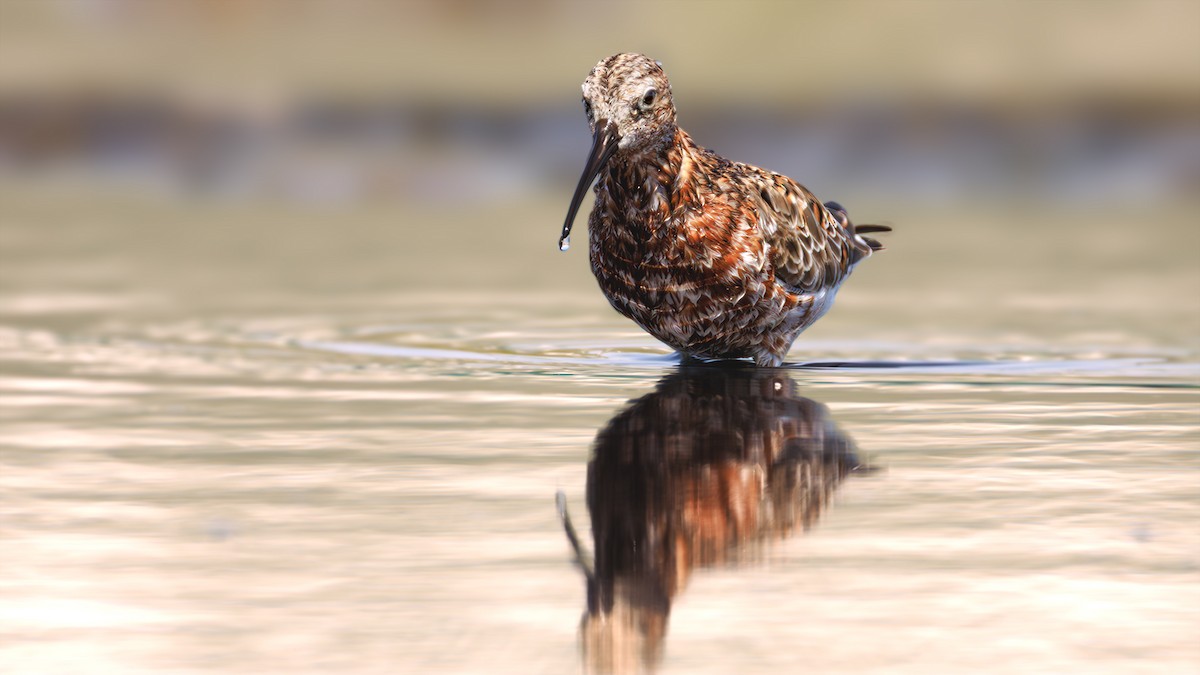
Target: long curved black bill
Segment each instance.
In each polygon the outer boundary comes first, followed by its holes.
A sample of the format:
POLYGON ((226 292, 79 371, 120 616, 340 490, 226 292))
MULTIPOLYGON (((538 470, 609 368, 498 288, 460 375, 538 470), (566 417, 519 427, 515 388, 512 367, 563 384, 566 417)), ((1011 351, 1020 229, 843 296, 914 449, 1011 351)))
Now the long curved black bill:
POLYGON ((605 124, 598 121, 593 139, 593 144, 579 182, 573 195, 559 241, 559 250, 566 251, 569 247, 571 230, 580 205, 587 190, 597 175, 618 148, 619 139, 612 124, 605 124))

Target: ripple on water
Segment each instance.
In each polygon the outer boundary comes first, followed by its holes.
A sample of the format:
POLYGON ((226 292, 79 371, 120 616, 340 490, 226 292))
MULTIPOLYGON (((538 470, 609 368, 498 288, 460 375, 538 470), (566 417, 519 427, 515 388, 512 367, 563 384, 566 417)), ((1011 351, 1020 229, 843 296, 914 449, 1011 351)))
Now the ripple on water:
MULTIPOLYGON (((554 493, 562 489, 587 540, 589 467, 598 433, 677 370, 673 355, 624 326, 556 317, 509 329, 484 320, 388 322, 373 314, 340 319, 307 315, 0 329, 0 455, 8 579, 0 585, 0 632, 25 643, 44 664, 62 653, 92 653, 104 665, 210 663, 218 670, 273 670, 288 657, 311 664, 347 640, 404 667, 486 668, 481 652, 548 661, 553 672, 577 669, 576 641, 588 594, 555 515, 554 493), (231 627, 255 649, 230 652, 231 627)), ((815 524, 725 566, 698 567, 670 613, 665 666, 691 672, 787 670, 796 662, 773 645, 805 644, 805 663, 818 670, 884 669, 897 662, 950 664, 951 669, 985 669, 1013 658, 1051 668, 1109 672, 1193 661, 1199 567, 1195 478, 1200 467, 1200 368, 1188 354, 1164 351, 926 345, 866 340, 801 343, 791 367, 773 373, 795 384, 797 395, 821 404, 876 471, 844 481, 815 524)), ((670 433, 694 439, 697 423, 672 425, 670 433)))

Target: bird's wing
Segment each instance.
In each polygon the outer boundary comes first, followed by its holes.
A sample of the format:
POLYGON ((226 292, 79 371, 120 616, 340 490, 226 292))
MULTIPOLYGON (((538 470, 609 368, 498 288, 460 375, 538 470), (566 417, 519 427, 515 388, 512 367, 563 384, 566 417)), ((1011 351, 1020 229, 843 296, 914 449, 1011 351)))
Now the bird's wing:
POLYGON ((798 292, 811 293, 837 286, 849 273, 853 265, 870 253, 872 247, 854 234, 854 230, 843 210, 825 207, 811 192, 788 177, 758 169, 751 179, 759 188, 754 200, 760 232, 768 246, 777 279, 798 292))

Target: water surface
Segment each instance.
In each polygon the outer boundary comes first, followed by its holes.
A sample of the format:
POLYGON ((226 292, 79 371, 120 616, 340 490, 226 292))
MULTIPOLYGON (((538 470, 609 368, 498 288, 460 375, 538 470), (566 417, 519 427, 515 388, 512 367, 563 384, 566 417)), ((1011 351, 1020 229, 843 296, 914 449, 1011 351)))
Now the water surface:
POLYGON ((886 212, 897 227, 886 251, 857 270, 832 313, 797 342, 789 368, 752 373, 680 370, 669 352, 609 310, 590 279, 582 247, 556 252, 558 200, 423 209, 382 205, 305 211, 282 205, 192 205, 27 191, 5 195, 0 246, 0 670, 7 672, 545 672, 652 667, 663 673, 1052 671, 1057 672, 1184 672, 1200 665, 1200 372, 1197 237, 1187 208, 1167 208, 1135 228, 1125 214, 1012 213, 1002 207, 913 209, 865 203, 868 220, 886 212), (554 501, 560 491, 580 538, 579 556, 568 542, 554 501))

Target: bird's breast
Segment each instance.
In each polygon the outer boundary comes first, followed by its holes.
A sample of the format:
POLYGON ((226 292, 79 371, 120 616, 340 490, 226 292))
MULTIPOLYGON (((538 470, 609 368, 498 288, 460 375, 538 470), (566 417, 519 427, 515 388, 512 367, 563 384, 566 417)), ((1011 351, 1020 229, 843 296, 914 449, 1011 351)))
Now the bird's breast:
POLYGON ((643 214, 633 222, 623 213, 598 213, 591 224, 590 255, 593 271, 603 292, 616 309, 653 332, 660 329, 683 334, 691 330, 705 330, 723 316, 752 308, 774 291, 764 245, 747 224, 737 226, 708 217, 690 218, 662 218, 652 214, 643 214))

